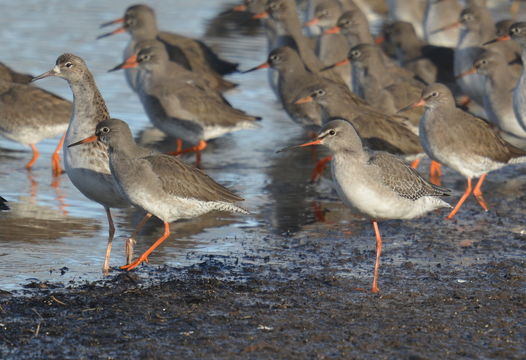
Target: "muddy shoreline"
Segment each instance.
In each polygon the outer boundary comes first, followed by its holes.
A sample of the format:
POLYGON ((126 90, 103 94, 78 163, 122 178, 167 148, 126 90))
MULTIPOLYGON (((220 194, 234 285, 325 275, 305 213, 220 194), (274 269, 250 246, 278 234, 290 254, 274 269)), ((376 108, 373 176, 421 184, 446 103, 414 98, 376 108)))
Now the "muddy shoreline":
MULTIPOLYGON (((434 246, 431 242, 420 241, 404 251, 408 259, 399 265, 392 264, 397 252, 387 250, 383 258, 380 281, 381 293, 374 295, 366 291, 370 286, 373 250, 354 250, 344 234, 333 233, 313 239, 313 229, 309 235, 267 238, 272 250, 218 257, 211 255, 191 267, 144 266, 137 272, 126 273, 114 269, 109 280, 82 284, 32 283, 26 286, 25 295, 0 294, 0 358, 5 359, 53 358, 70 359, 110 359, 114 358, 181 359, 423 359, 520 359, 526 357, 526 292, 525 261, 520 259, 497 260, 466 266, 449 263, 437 246, 433 248, 434 261, 424 265, 409 259, 434 246), (364 269, 355 276, 346 271, 346 267, 364 269)), ((483 243, 463 250, 478 252, 491 242, 483 243)), ((394 222, 385 228, 387 233, 401 224, 394 222)))

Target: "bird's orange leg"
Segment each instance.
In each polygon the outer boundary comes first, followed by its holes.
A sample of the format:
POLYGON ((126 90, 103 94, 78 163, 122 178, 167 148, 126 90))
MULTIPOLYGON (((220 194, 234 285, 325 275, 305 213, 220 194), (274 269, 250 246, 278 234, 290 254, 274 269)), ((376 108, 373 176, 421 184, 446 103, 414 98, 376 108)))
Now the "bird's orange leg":
POLYGON ((318 180, 323 172, 328 162, 332 161, 332 156, 328 156, 319 160, 315 166, 315 167, 312 172, 311 177, 311 182, 314 182, 318 180))
MULTIPOLYGON (((174 156, 186 153, 195 152, 196 152, 196 166, 199 166, 201 161, 201 153, 207 146, 207 144, 205 140, 200 140, 197 145, 186 149, 180 150, 179 149, 179 144, 178 146, 178 150, 174 152, 170 152, 167 154, 171 155, 175 155, 174 156)), ((181 148, 182 146, 182 141, 181 143, 181 148)))
POLYGON ((441 185, 441 164, 438 162, 433 160, 431 161, 430 170, 430 182, 436 185, 441 185))
POLYGON ((130 237, 126 240, 125 244, 125 248, 126 258, 127 264, 130 264, 132 260, 133 256, 134 246, 135 242, 135 238, 136 236, 144 226, 148 220, 152 217, 152 214, 148 213, 147 213, 139 223, 135 229, 130 237))
POLYGON ((169 237, 170 233, 170 226, 168 222, 164 222, 164 226, 165 230, 163 235, 145 252, 136 260, 130 264, 122 266, 120 268, 128 271, 133 269, 143 262, 147 260, 149 255, 165 240, 169 237))
POLYGON ((483 174, 479 179, 473 191, 473 194, 482 208, 486 211, 490 210, 486 202, 483 197, 481 189, 482 184, 486 178, 487 174, 483 174))
POLYGON ((177 140, 176 138, 176 151, 177 153, 181 153, 183 144, 183 140, 178 138, 177 140))
POLYGON ((415 169, 419 166, 421 159, 416 159, 413 161, 412 162, 410 166, 414 169, 415 169))
POLYGON ((462 205, 469 196, 471 193, 472 189, 472 185, 471 178, 467 178, 467 187, 464 194, 463 195, 454 208, 451 212, 447 217, 446 219, 451 220, 455 215, 458 211, 462 205))
POLYGON ((61 169, 60 160, 60 151, 62 148, 64 143, 65 137, 65 133, 61 138, 55 150, 52 155, 52 172, 53 176, 58 176, 62 174, 63 170, 61 169))
POLYGON ((25 165, 26 169, 30 170, 39 157, 39 152, 35 144, 31 144, 30 147, 31 145, 33 155, 32 159, 25 165))
POLYGON ((378 280, 380 264, 380 259, 382 248, 382 241, 377 221, 376 220, 372 220, 372 224, 374 229, 376 240, 376 259, 374 268, 373 281, 372 285, 371 292, 376 293, 380 291, 378 287, 378 280))
POLYGON ((107 216, 109 227, 109 233, 107 246, 103 267, 103 274, 108 276, 109 272, 109 268, 110 256, 112 248, 112 243, 115 231, 114 223, 112 219, 111 211, 109 207, 105 207, 105 209, 107 216))

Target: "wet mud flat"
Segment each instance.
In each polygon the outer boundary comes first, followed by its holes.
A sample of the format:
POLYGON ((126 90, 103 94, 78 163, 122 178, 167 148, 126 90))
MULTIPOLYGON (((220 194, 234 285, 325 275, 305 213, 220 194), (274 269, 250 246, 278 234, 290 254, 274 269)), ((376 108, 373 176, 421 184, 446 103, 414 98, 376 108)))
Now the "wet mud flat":
POLYGON ((508 202, 500 201, 493 212, 481 213, 474 201, 468 202, 456 221, 445 223, 442 216, 432 216, 409 222, 390 221, 380 224, 385 240, 380 279, 381 294, 368 293, 374 259, 374 241, 369 223, 359 219, 344 225, 331 224, 329 211, 327 224, 314 223, 293 234, 262 234, 257 249, 248 241, 242 252, 224 256, 210 255, 197 259, 194 265, 182 268, 148 265, 129 273, 115 269, 108 280, 82 284, 32 283, 20 294, 0 293, 0 359, 38 358, 105 359, 141 358, 152 359, 451 359, 524 359, 526 355, 526 239, 520 229, 523 225, 523 214, 515 210, 525 197, 515 197, 508 202))

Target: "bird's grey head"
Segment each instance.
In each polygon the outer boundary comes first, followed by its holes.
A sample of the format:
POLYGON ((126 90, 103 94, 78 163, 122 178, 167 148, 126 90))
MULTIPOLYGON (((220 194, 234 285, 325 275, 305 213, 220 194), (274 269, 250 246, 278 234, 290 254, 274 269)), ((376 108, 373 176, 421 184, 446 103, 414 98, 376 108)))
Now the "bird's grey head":
POLYGON ((317 140, 320 144, 329 148, 334 153, 345 151, 362 151, 363 148, 361 139, 353 125, 347 120, 339 118, 334 118, 323 126, 318 135, 317 140))
POLYGON ((413 25, 411 23, 403 21, 397 21, 393 23, 386 26, 385 31, 385 36, 389 42, 393 44, 395 47, 399 47, 403 45, 406 41, 417 38, 417 35, 413 25))
POLYGON ((422 91, 421 100, 423 106, 434 109, 440 107, 455 107, 455 101, 453 96, 450 90, 444 85, 439 83, 435 83, 428 86, 422 91))
POLYGON ((355 9, 357 10, 350 10, 343 13, 339 18, 337 22, 337 26, 339 27, 341 32, 345 34, 352 34, 357 33, 358 29, 368 24, 366 23, 366 19, 360 11, 361 10, 355 9))
POLYGON ((317 84, 315 85, 306 87, 305 90, 301 91, 298 98, 295 101, 296 104, 304 104, 306 103, 315 102, 321 106, 324 107, 328 106, 328 103, 331 97, 329 93, 330 89, 328 87, 321 84, 317 84))
POLYGON ((348 58, 353 64, 358 66, 363 67, 367 66, 371 61, 376 61, 380 59, 381 53, 381 49, 374 45, 370 44, 361 44, 356 46, 352 47, 348 54, 348 58))
POLYGON ((480 29, 481 26, 480 21, 481 17, 479 13, 481 10, 477 7, 470 7, 463 9, 460 15, 459 22, 461 24, 470 30, 476 30, 480 29))
POLYGON ((33 81, 41 79, 47 77, 51 76, 55 76, 60 77, 65 79, 69 82, 73 82, 77 81, 82 80, 89 71, 86 64, 83 59, 78 56, 68 53, 66 53, 61 55, 57 58, 55 66, 49 71, 38 76, 33 79, 33 81))
POLYGON ((95 133, 98 139, 109 147, 110 149, 115 148, 124 143, 133 142, 133 139, 131 131, 127 123, 123 121, 118 119, 112 118, 103 121, 97 124, 96 131, 95 133))
POLYGON ((277 21, 281 21, 285 19, 290 13, 295 15, 295 5, 294 0, 268 0, 266 6, 266 10, 272 19, 277 21))
POLYGON ((526 46, 526 22, 517 22, 512 25, 509 29, 509 36, 523 46, 526 46))
POLYGON ((151 70, 157 67, 161 67, 169 62, 169 58, 168 54, 164 45, 158 41, 154 40, 147 40, 149 41, 138 43, 139 46, 137 54, 137 61, 141 67, 146 69, 151 70))
POLYGON ((299 55, 297 51, 287 46, 283 46, 275 49, 270 52, 268 57, 267 62, 272 68, 278 70, 278 71, 283 70, 289 68, 292 61, 297 60, 299 61, 299 55))
POLYGON ((473 65, 474 69, 476 69, 477 73, 483 75, 488 76, 493 74, 495 70, 501 66, 507 66, 506 60, 502 54, 494 51, 485 51, 482 55, 477 58, 473 65))
POLYGON ((140 32, 144 27, 146 25, 150 23, 155 23, 155 12, 151 7, 141 4, 128 7, 125 13, 124 18, 124 23, 123 25, 124 29, 132 34, 140 32))
POLYGON ((331 27, 336 25, 340 15, 341 7, 338 1, 332 0, 324 0, 316 5, 314 12, 314 18, 318 20, 318 25, 323 28, 331 27))

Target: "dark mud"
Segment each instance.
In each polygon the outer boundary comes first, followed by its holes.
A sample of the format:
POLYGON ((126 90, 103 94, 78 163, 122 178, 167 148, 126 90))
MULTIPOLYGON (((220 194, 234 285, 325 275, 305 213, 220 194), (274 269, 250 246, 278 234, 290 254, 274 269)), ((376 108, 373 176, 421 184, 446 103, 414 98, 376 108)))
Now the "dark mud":
POLYGON ((373 239, 369 223, 359 219, 347 225, 331 225, 330 216, 338 211, 327 212, 327 223, 307 225, 295 235, 266 235, 257 249, 248 244, 245 252, 220 257, 211 255, 197 259, 195 265, 184 268, 144 266, 135 272, 127 273, 116 270, 108 281, 82 284, 36 283, 28 284, 25 294, 0 293, 0 359, 58 358, 63 359, 113 359, 136 358, 161 359, 446 359, 524 359, 526 355, 526 282, 524 253, 526 249, 524 234, 510 232, 511 223, 518 221, 511 208, 525 199, 517 198, 506 205, 497 205, 497 212, 481 213, 474 202, 468 202, 456 221, 446 223, 438 214, 411 222, 386 222, 381 224, 385 242, 380 281, 381 293, 374 295, 366 291, 370 285, 373 260, 373 239), (499 211, 509 217, 502 221, 499 211), (399 236, 408 233, 418 234, 414 236, 399 236))

